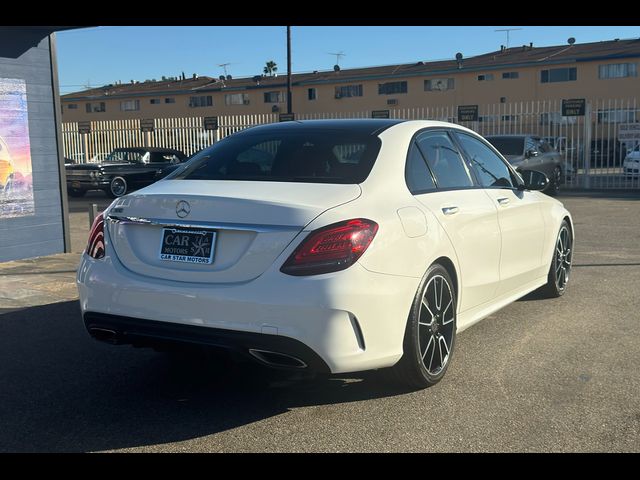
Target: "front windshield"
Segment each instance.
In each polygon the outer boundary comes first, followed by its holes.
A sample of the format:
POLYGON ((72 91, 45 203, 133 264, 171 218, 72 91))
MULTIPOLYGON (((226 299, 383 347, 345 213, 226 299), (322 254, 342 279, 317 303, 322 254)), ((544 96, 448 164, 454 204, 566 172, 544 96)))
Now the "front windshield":
POLYGON ((520 137, 491 137, 489 136, 485 138, 503 155, 523 155, 524 151, 524 138, 520 137))
POLYGON ((136 150, 132 151, 128 150, 116 150, 109 154, 103 163, 145 163, 148 156, 148 152, 145 152, 136 150))

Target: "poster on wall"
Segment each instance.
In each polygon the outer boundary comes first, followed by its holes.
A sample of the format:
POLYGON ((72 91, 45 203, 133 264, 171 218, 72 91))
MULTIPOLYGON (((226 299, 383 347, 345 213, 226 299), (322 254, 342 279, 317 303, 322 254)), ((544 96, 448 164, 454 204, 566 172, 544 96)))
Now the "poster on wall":
POLYGON ((21 79, 14 79, 0 78, 0 220, 34 214, 34 207, 29 134, 26 89, 26 82, 21 79))

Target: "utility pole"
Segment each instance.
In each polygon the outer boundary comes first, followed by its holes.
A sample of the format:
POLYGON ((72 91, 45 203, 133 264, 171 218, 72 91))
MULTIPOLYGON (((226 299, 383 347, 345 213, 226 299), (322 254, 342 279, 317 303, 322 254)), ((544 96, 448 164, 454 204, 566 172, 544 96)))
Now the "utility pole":
POLYGON ((291 81, 291 27, 287 25, 287 113, 290 114, 292 113, 292 104, 291 81))

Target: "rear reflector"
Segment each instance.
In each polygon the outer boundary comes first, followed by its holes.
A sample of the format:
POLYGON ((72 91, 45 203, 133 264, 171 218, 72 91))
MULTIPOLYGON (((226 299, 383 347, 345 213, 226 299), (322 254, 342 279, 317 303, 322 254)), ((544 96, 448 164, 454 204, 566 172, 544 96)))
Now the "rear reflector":
POLYGON ((333 224, 311 232, 291 255, 280 269, 283 273, 299 276, 320 274, 343 270, 354 264, 367 249, 374 237, 378 229, 378 224, 370 220, 364 219, 354 219, 333 224))
POLYGON ((91 228, 88 242, 86 250, 87 254, 95 259, 99 259, 105 257, 104 232, 104 217, 102 213, 96 217, 91 228))

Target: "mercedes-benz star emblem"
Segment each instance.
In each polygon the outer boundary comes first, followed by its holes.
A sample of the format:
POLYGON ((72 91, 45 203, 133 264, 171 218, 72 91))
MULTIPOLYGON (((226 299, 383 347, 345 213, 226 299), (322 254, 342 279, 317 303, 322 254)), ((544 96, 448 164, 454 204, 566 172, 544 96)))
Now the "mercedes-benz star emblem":
POLYGON ((191 208, 190 204, 186 201, 182 200, 177 203, 176 208, 176 213, 178 217, 183 218, 189 215, 191 208))

